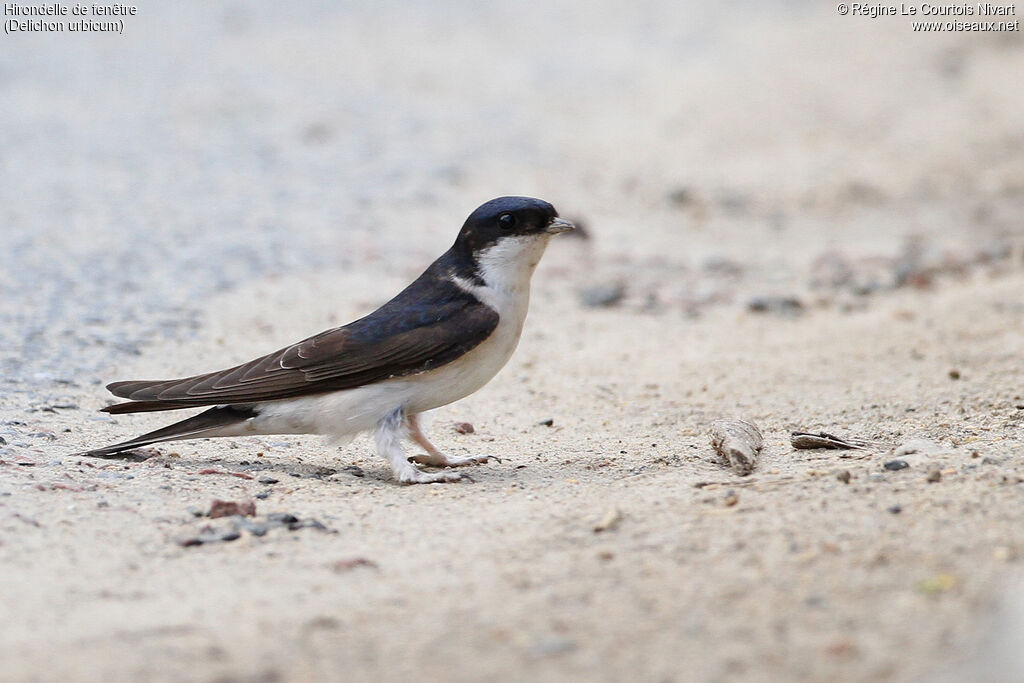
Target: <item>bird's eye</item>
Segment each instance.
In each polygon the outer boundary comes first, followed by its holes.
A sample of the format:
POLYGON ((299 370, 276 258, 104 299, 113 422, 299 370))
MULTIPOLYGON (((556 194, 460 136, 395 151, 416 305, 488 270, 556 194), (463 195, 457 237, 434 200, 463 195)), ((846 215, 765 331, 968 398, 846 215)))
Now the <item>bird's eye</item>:
POLYGON ((505 213, 499 216, 498 220, 500 227, 504 230, 510 230, 516 225, 517 221, 516 217, 513 214, 505 213))

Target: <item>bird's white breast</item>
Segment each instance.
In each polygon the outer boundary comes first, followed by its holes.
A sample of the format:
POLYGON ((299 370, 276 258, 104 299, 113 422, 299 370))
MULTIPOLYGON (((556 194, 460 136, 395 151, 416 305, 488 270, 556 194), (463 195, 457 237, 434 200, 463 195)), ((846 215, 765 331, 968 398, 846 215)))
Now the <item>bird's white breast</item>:
POLYGON ((487 339, 461 357, 429 373, 417 376, 430 384, 431 390, 424 393, 424 400, 411 402, 407 408, 412 412, 420 412, 441 406, 463 398, 479 389, 494 377, 508 361, 518 345, 529 306, 531 276, 549 241, 549 235, 520 237, 506 237, 493 246, 478 253, 477 261, 483 285, 453 276, 454 283, 499 313, 498 326, 487 339))

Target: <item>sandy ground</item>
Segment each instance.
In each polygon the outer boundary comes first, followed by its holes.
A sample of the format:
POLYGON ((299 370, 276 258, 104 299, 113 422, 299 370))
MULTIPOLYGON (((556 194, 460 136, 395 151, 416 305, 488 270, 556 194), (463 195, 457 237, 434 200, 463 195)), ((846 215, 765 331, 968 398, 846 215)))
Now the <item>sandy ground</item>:
POLYGON ((1024 62, 1020 33, 917 35, 906 19, 842 17, 798 3, 714 10, 680 2, 549 7, 375 4, 341 10, 324 1, 296 9, 272 3, 141 6, 122 36, 5 35, 0 61, 0 182, 3 391, 0 395, 0 680, 1021 680, 1024 447, 1024 92, 1015 84, 1024 62), (183 375, 244 360, 374 309, 448 246, 464 216, 481 201, 508 192, 542 196, 587 225, 590 239, 558 238, 538 270, 526 333, 509 366, 480 393, 435 412, 431 433, 449 452, 499 455, 464 484, 399 487, 365 438, 339 449, 314 438, 272 437, 170 444, 142 462, 69 456, 165 424, 166 415, 103 416, 105 380, 183 375), (739 478, 712 456, 706 429, 722 415, 754 420, 766 436, 755 474, 739 478), (823 430, 883 444, 865 451, 793 450, 790 430, 823 430), (202 517, 214 500, 255 501, 255 518, 202 517))

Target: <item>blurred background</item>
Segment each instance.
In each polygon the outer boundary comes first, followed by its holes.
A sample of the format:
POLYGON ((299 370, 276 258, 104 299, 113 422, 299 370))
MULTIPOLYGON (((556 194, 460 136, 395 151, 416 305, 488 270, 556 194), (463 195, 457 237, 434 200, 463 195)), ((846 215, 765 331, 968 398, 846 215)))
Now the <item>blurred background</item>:
POLYGON ((136 353, 140 343, 189 334, 204 296, 264 276, 371 264, 376 272, 413 273, 448 244, 465 216, 482 201, 501 194, 540 195, 589 228, 585 277, 578 281, 583 305, 664 306, 690 315, 719 303, 783 309, 863 295, 915 279, 907 260, 931 253, 926 267, 952 270, 1009 258, 1020 240, 1024 190, 1024 90, 1018 86, 1024 57, 1020 33, 918 33, 906 17, 839 16, 831 5, 798 1, 717 5, 693 2, 555 3, 255 2, 144 3, 124 21, 124 35, 27 32, 4 35, 0 55, 0 226, 0 310, 5 382, 90 376, 116 353, 136 353))
POLYGON ((1024 553, 1020 528, 1022 299, 1017 284, 1024 271, 1024 43, 1019 32, 914 32, 911 17, 840 16, 831 2, 524 2, 142 1, 121 34, 23 32, 0 35, 0 562, 0 602, 13 616, 0 631, 14 678, 202 679, 230 681, 358 677, 495 679, 514 671, 549 679, 672 680, 914 679, 975 647, 978 659, 950 680, 1020 680, 1021 590, 1001 587, 1024 553), (586 229, 554 241, 537 273, 532 316, 516 358, 486 391, 439 413, 441 443, 509 454, 507 466, 482 468, 473 487, 396 487, 366 443, 339 452, 297 439, 203 442, 135 463, 73 460, 69 453, 161 425, 165 416, 102 417, 106 380, 214 369, 349 320, 383 302, 449 246, 466 216, 483 201, 508 193, 543 197, 586 229), (275 531, 199 548, 182 548, 183 535, 212 524, 198 507, 224 497, 259 499, 260 510, 322 519, 336 533, 275 531), (789 430, 822 427, 900 444, 910 435, 943 443, 892 473, 881 451, 859 460, 790 449, 789 430), (739 481, 711 459, 705 428, 711 419, 739 412, 765 427, 766 461, 757 476, 739 481), (608 505, 622 506, 620 531, 595 532, 608 505), (475 421, 476 437, 455 434, 453 421, 475 421))

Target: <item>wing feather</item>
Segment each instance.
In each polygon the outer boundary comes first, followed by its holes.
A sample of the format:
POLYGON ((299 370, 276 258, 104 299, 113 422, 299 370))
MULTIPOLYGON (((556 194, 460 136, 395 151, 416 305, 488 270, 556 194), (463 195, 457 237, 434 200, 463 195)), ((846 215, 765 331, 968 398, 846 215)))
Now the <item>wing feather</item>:
POLYGON ((476 346, 489 336, 498 324, 498 313, 445 278, 424 279, 430 274, 429 269, 416 283, 372 314, 342 327, 331 329, 262 357, 221 371, 172 380, 114 382, 107 388, 117 396, 134 401, 165 402, 169 408, 218 404, 241 404, 353 388, 384 379, 421 373, 448 363, 476 346))

